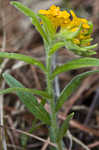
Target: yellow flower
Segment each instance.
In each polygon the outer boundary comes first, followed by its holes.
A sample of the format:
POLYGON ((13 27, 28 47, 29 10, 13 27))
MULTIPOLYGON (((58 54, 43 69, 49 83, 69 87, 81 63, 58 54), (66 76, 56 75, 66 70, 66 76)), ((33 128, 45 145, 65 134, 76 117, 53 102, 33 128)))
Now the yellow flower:
POLYGON ((69 16, 70 18, 70 14, 66 11, 60 11, 60 8, 55 6, 56 5, 52 5, 49 10, 40 10, 39 13, 44 15, 48 17, 52 23, 56 30, 58 27, 62 27, 66 25, 70 20, 69 16))
MULTIPOLYGON (((71 10, 70 12, 65 11, 67 10, 61 11, 60 8, 54 5, 53 5, 47 10, 40 10, 39 13, 44 15, 48 17, 48 18, 52 23, 52 24, 56 30, 57 32, 57 28, 60 27, 60 29, 68 29, 70 31, 74 32, 78 30, 80 25, 82 26, 82 28, 79 34, 73 39, 72 38, 73 43, 78 45, 80 46, 82 40, 90 39, 91 37, 92 36, 88 34, 90 27, 90 25, 89 25, 87 20, 83 18, 77 17, 75 13, 71 10)), ((86 46, 90 45, 89 41, 88 43, 83 44, 86 46)))

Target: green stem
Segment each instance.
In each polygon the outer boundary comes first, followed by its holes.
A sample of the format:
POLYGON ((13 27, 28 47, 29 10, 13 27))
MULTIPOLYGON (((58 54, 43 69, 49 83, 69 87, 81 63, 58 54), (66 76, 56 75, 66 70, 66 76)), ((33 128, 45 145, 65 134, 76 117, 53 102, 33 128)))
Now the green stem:
POLYGON ((51 112, 50 117, 51 115, 51 124, 50 133, 50 137, 52 142, 56 143, 57 147, 58 148, 50 148, 53 150, 62 150, 62 143, 61 145, 62 142, 57 143, 56 140, 57 132, 58 128, 57 123, 57 115, 55 111, 55 97, 53 87, 53 81, 51 79, 51 67, 52 69, 51 62, 51 58, 52 57, 48 56, 48 50, 45 51, 47 51, 46 54, 46 63, 47 71, 46 75, 47 81, 47 88, 48 92, 51 97, 49 101, 51 112))
POLYGON ((47 88, 48 92, 51 97, 50 101, 48 102, 50 102, 51 112, 51 124, 52 130, 54 134, 53 136, 54 140, 55 141, 56 141, 56 137, 57 127, 56 118, 55 105, 54 96, 53 87, 53 83, 51 79, 50 81, 51 73, 51 64, 50 57, 48 57, 47 60, 47 70, 48 68, 47 77, 47 88))
POLYGON ((59 141, 57 144, 58 150, 63 150, 62 141, 59 141))

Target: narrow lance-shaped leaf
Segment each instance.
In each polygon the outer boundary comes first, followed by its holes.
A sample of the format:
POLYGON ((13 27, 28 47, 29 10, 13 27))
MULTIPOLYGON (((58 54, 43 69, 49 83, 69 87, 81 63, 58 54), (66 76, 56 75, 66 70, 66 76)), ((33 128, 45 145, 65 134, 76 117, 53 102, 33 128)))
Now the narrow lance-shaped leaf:
POLYGON ((42 24, 44 28, 43 28, 45 32, 46 34, 47 32, 46 36, 47 35, 49 39, 52 39, 55 33, 55 30, 50 20, 45 16, 41 14, 39 14, 37 15, 41 18, 42 24))
POLYGON ((88 38, 90 39, 83 40, 82 39, 81 44, 85 44, 92 41, 94 39, 92 38, 88 38))
POLYGON ((43 64, 39 61, 29 56, 26 56, 22 54, 11 53, 5 52, 0 52, 0 58, 7 58, 14 59, 26 62, 26 63, 34 65, 38 67, 44 71, 45 73, 46 71, 46 69, 43 64))
POLYGON ((57 136, 57 140, 56 138, 57 142, 62 140, 62 139, 66 133, 69 127, 69 123, 72 118, 73 118, 74 114, 75 113, 73 113, 69 114, 66 118, 66 119, 63 123, 59 130, 58 131, 57 136))
MULTIPOLYGON (((18 91, 16 93, 17 95, 20 99, 25 105, 28 109, 34 116, 42 121, 46 124, 50 125, 50 117, 48 113, 44 108, 42 104, 39 104, 35 97, 34 98, 33 94, 30 93, 25 91, 26 92, 18 91)), ((11 88, 15 87, 24 88, 24 86, 22 84, 9 74, 8 73, 4 73, 3 76, 6 81, 11 88)))
POLYGON ((61 48, 65 46, 65 43, 63 42, 58 42, 54 44, 50 50, 48 55, 50 56, 60 49, 61 48))
POLYGON ((50 97, 47 92, 46 92, 39 90, 26 88, 14 87, 13 88, 3 89, 5 90, 0 90, 0 95, 3 94, 7 94, 12 92, 16 93, 17 92, 27 92, 31 94, 38 95, 44 98, 49 99, 50 97))
POLYGON ((97 47, 98 45, 99 44, 95 44, 93 45, 87 46, 83 48, 81 46, 80 50, 84 51, 93 49, 97 47))
POLYGON ((85 51, 86 53, 86 50, 90 50, 95 53, 97 52, 91 50, 95 48, 96 48, 98 44, 96 44, 88 46, 81 47, 73 43, 73 42, 69 40, 65 41, 67 40, 64 40, 65 44, 65 48, 66 47, 72 51, 74 51, 75 50, 80 52, 83 51, 81 52, 85 51))
POLYGON ((73 32, 68 29, 61 29, 61 30, 58 34, 57 32, 57 36, 62 38, 66 40, 70 40, 76 37, 77 37, 77 36, 80 32, 82 28, 82 27, 81 23, 79 27, 78 29, 79 30, 77 30, 74 32, 73 32))
POLYGON ((33 25, 34 24, 36 28, 47 42, 47 38, 45 33, 42 28, 38 18, 36 14, 30 9, 25 6, 19 2, 16 2, 14 1, 10 3, 13 5, 23 13, 27 16, 31 18, 32 20, 33 25))
POLYGON ((75 44, 70 40, 66 40, 68 41, 64 40, 65 44, 66 44, 65 47, 70 50, 76 53, 77 55, 86 56, 86 57, 92 55, 97 53, 91 49, 93 49, 97 47, 97 44, 92 45, 88 46, 81 47, 75 44))
POLYGON ((60 95, 60 96, 57 101, 56 106, 56 112, 58 112, 60 108, 61 108, 65 101, 66 102, 68 100, 69 96, 71 96, 72 93, 76 91, 82 80, 86 77, 92 74, 99 72, 99 70, 93 70, 95 71, 90 71, 83 73, 79 75, 78 75, 71 80, 72 81, 68 83, 63 90, 60 95))
POLYGON ((90 26, 88 33, 89 34, 93 32, 93 23, 90 21, 88 21, 88 23, 90 26))
POLYGON ((55 76, 61 73, 66 72, 71 70, 76 69, 87 67, 99 66, 99 59, 86 57, 84 58, 80 58, 72 60, 68 62, 67 63, 57 67, 56 68, 53 72, 52 74, 52 78, 53 80, 55 76))

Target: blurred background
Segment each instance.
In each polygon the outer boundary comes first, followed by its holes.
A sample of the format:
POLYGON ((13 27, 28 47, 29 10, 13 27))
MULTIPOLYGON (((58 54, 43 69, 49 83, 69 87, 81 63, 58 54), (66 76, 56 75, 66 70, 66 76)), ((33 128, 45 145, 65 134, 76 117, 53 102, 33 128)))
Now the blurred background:
MULTIPOLYGON (((81 85, 78 89, 69 99, 64 105, 62 111, 61 109, 59 120, 61 125, 64 116, 73 111, 76 113, 73 119, 70 124, 70 135, 72 140, 68 137, 64 137, 64 141, 68 150, 70 150, 71 142, 72 142, 72 146, 71 150, 99 150, 99 73, 94 75, 90 76, 83 81, 81 85)), ((42 38, 35 28, 32 24, 28 17, 25 16, 17 10, 13 6, 9 5, 11 0, 0 0, 0 51, 20 53, 28 55, 36 58, 45 63, 45 56, 42 38)), ((35 12, 38 12, 39 9, 47 9, 53 4, 61 7, 61 9, 66 9, 68 10, 73 9, 78 16, 86 18, 92 21, 94 25, 93 33, 92 35, 93 39, 93 43, 99 43, 99 0, 16 0, 30 8, 35 12)), ((0 124, 8 126, 16 129, 24 130, 28 133, 31 128, 33 122, 35 118, 32 114, 30 114, 15 94, 7 94, 0 97, 0 105, 2 106, 0 112, 0 117, 3 111, 4 124, 1 118, 0 124)), ((45 89, 46 86, 44 74, 39 69, 32 66, 19 61, 14 60, 4 59, 1 64, 0 73, 0 83, 1 89, 8 87, 2 79, 1 74, 5 71, 9 71, 15 78, 23 83, 26 87, 30 88, 45 89)), ((44 149, 45 143, 30 137, 25 136, 21 133, 15 131, 7 130, 5 135, 7 147, 8 150, 13 150, 17 149, 24 150, 22 149, 30 150, 46 150, 50 149, 48 144, 44 149)), ((67 73, 64 73, 59 76, 59 87, 61 91, 68 82, 76 75, 85 71, 92 70, 96 70, 96 66, 91 68, 81 69, 71 71, 67 73)), ((64 63, 69 60, 73 59, 77 57, 71 52, 63 48, 57 53, 56 65, 64 63)), ((48 139, 48 132, 47 128, 38 121, 36 124, 41 126, 38 130, 34 130, 32 133, 44 139, 48 139)), ((99 57, 99 45, 96 49, 97 54, 92 57, 99 57)), ((0 140, 2 146, 2 137, 0 140)))

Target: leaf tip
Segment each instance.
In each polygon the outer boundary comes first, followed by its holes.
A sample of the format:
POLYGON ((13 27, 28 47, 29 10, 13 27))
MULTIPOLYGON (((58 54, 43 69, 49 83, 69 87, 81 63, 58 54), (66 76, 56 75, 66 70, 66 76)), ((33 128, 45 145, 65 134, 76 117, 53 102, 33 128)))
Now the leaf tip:
POLYGON ((2 74, 3 78, 5 78, 5 76, 9 73, 5 72, 2 74))
POLYGON ((15 1, 12 1, 9 3, 17 8, 21 5, 23 5, 19 2, 15 1))
POLYGON ((16 5, 17 2, 15 1, 11 1, 10 4, 12 5, 16 5))
POLYGON ((75 113, 73 112, 70 114, 71 118, 72 119, 75 113))

